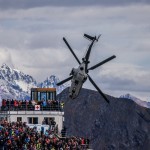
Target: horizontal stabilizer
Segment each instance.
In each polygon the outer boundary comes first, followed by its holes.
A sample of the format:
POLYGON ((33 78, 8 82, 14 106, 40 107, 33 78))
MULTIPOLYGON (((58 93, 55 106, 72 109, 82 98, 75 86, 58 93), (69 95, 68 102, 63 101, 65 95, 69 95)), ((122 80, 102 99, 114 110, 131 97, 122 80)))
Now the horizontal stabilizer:
POLYGON ((96 40, 96 37, 97 36, 93 37, 87 34, 83 34, 85 35, 83 36, 89 40, 94 41, 92 40, 96 40))

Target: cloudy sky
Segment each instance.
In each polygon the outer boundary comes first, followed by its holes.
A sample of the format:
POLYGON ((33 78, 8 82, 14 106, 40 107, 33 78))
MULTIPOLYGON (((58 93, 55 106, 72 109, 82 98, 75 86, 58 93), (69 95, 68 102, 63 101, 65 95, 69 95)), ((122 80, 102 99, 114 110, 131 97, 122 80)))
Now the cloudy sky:
MULTIPOLYGON (((102 34, 98 43, 95 44, 90 57, 91 66, 115 54, 117 58, 102 66, 94 70, 89 73, 97 84, 103 91, 105 93, 114 96, 119 96, 123 94, 130 93, 144 100, 150 100, 150 0, 124 0, 79 0, 31 0, 0 0, 0 65, 5 63, 11 67, 18 69, 32 76, 39 81, 43 81, 47 77, 54 74, 60 78, 60 81, 68 76, 72 67, 77 67, 77 63, 61 38, 65 36, 77 55, 81 59, 84 55, 89 43, 83 36, 84 32, 94 36, 97 35, 102 34)), ((85 88, 94 89, 88 80, 84 85, 85 88)))

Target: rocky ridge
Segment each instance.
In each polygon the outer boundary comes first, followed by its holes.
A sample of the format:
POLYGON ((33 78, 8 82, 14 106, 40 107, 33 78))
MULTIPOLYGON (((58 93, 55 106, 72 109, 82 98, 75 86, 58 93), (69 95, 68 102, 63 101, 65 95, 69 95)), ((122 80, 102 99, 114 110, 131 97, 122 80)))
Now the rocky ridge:
POLYGON ((88 90, 86 89, 82 89, 81 92, 77 98, 73 100, 68 97, 68 88, 61 93, 56 97, 59 99, 65 101, 64 111, 65 113, 65 127, 66 125, 68 135, 72 135, 89 138, 91 142, 91 147, 95 150, 129 150, 127 149, 134 150, 149 150, 150 144, 150 109, 140 106, 132 100, 123 98, 117 98, 107 95, 107 97, 110 101, 110 105, 105 101, 97 91, 88 90))

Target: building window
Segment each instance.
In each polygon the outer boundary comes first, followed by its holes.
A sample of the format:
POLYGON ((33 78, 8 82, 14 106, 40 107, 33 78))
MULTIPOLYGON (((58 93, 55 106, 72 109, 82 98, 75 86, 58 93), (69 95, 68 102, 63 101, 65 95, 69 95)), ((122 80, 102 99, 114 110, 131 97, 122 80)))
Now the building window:
POLYGON ((38 124, 38 117, 28 117, 28 123, 31 124, 38 124))
POLYGON ((17 117, 17 122, 22 122, 22 117, 17 117))
POLYGON ((50 125, 51 123, 51 122, 55 121, 55 118, 53 117, 44 117, 45 124, 50 125))

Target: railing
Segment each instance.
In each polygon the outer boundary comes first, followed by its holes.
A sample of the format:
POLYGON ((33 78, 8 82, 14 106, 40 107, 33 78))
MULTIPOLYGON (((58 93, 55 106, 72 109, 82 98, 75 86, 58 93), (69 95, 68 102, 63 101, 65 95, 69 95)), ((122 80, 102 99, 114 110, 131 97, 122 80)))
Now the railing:
POLYGON ((63 108, 60 104, 56 105, 52 104, 54 105, 45 105, 47 106, 39 105, 34 105, 30 104, 26 105, 27 104, 23 104, 18 106, 11 105, 1 106, 0 110, 3 111, 39 111, 37 110, 44 111, 63 111, 63 108))

